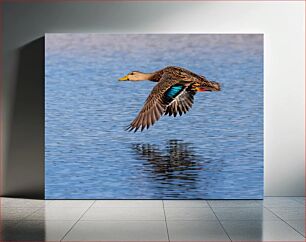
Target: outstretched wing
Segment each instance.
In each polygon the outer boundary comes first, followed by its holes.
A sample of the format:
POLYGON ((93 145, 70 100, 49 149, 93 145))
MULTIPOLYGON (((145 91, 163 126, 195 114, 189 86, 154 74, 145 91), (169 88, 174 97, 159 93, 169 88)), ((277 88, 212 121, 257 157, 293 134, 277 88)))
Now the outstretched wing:
POLYGON ((139 129, 143 130, 144 128, 148 128, 156 122, 164 113, 167 107, 173 100, 172 95, 176 95, 185 88, 184 84, 180 89, 176 87, 177 94, 175 91, 171 91, 171 88, 177 84, 178 84, 182 81, 171 79, 165 72, 161 78, 157 85, 155 86, 146 100, 143 107, 137 116, 127 128, 126 130, 130 131, 134 130, 135 133, 139 129))
POLYGON ((183 113, 187 113, 192 106, 194 101, 194 96, 196 93, 196 91, 192 90, 190 89, 192 88, 186 88, 188 89, 184 89, 178 96, 177 95, 174 99, 167 107, 165 113, 166 116, 168 114, 169 116, 173 115, 175 118, 179 112, 180 117, 183 113))

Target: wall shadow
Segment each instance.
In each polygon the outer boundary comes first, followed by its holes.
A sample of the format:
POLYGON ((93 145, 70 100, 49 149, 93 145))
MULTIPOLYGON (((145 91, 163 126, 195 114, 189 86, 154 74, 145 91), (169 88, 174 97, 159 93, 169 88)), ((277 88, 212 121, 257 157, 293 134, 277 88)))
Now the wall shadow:
POLYGON ((8 134, 8 151, 7 160, 4 172, 5 176, 4 185, 4 196, 11 197, 36 198, 44 199, 44 46, 44 36, 21 47, 18 52, 18 67, 15 80, 15 94, 14 101, 11 112, 10 127, 8 134))

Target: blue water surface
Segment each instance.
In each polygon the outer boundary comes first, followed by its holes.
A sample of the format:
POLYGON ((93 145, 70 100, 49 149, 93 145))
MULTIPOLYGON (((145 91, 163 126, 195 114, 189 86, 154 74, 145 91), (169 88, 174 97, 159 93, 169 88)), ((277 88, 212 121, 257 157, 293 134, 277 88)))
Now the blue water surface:
POLYGON ((132 35, 110 34, 46 34, 45 85, 45 198, 50 199, 261 199, 263 195, 263 35, 217 34, 138 34, 132 35), (156 83, 146 81, 142 82, 117 82, 118 78, 134 70, 152 72, 170 65, 181 66, 201 75, 205 75, 208 79, 220 82, 222 86, 222 92, 200 92, 195 97, 195 102, 190 112, 180 117, 163 116, 153 127, 143 132, 131 133, 124 130, 135 117, 152 89, 156 83))

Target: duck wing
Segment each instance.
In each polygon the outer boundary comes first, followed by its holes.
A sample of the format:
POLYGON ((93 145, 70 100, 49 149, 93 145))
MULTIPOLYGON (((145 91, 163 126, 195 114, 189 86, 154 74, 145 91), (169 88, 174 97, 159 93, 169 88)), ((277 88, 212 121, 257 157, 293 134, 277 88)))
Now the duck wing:
POLYGON ((139 129, 143 130, 144 128, 148 128, 161 118, 160 117, 164 114, 166 110, 168 105, 174 101, 176 97, 188 87, 189 83, 183 80, 178 80, 173 78, 165 72, 157 84, 152 90, 150 94, 146 100, 143 107, 135 119, 131 123, 126 130, 130 131, 134 130, 135 133, 139 129))
POLYGON ((185 89, 180 93, 180 94, 176 96, 172 102, 168 105, 166 109, 165 114, 166 115, 168 114, 169 116, 174 115, 172 116, 176 117, 178 113, 180 116, 184 113, 187 113, 192 106, 194 101, 194 96, 196 93, 197 92, 193 90, 192 91, 190 87, 185 89))

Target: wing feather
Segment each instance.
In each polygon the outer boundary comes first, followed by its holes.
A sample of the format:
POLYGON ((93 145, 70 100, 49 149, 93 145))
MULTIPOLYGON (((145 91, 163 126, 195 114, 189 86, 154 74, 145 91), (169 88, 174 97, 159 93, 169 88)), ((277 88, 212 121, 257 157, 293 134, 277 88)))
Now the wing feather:
POLYGON ((146 127, 147 129, 155 123, 155 122, 159 120, 162 115, 167 114, 176 117, 179 113, 180 117, 183 113, 187 113, 193 104, 194 96, 197 93, 191 89, 190 83, 181 80, 173 79, 166 73, 164 73, 157 85, 153 88, 150 94, 146 100, 143 107, 140 111, 135 119, 131 123, 126 130, 135 132, 139 130, 143 131, 146 127), (173 98, 169 98, 166 93, 170 88, 176 84, 180 85, 184 85, 184 87, 177 96, 173 98))
POLYGON ((172 114, 175 118, 177 115, 177 114, 182 115, 182 113, 186 113, 189 111, 193 104, 194 96, 196 93, 196 92, 188 88, 185 90, 172 101, 167 108, 165 113, 172 117, 172 114))
POLYGON ((134 130, 135 133, 140 128, 142 132, 145 127, 148 128, 161 118, 160 117, 164 114, 167 107, 169 103, 165 100, 164 95, 167 90, 172 86, 180 82, 179 80, 171 79, 165 72, 161 78, 157 85, 153 88, 150 94, 146 100, 144 105, 135 119, 131 123, 126 130, 130 131, 134 130))

